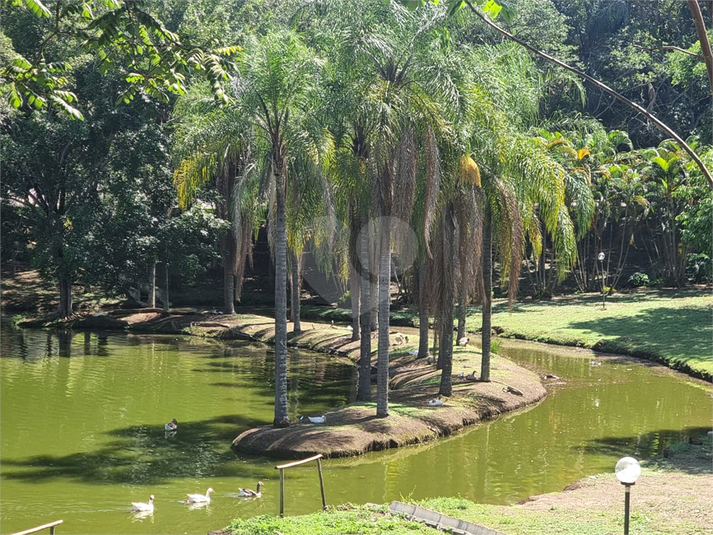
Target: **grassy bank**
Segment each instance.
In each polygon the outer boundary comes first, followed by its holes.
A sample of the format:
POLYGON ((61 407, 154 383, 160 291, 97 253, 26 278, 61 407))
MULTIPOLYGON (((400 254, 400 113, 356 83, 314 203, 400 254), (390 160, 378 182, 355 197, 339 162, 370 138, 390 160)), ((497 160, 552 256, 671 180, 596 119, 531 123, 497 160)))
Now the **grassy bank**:
MULTIPOLYGON (((498 300, 493 308, 493 327, 502 336, 520 338, 542 342, 583 347, 659 360, 671 367, 708 380, 713 379, 713 325, 712 321, 713 299, 710 290, 691 290, 687 291, 649 291, 613 295, 606 298, 606 306, 602 309, 602 298, 596 294, 561 297, 545 301, 525 301, 516 303, 510 312, 506 301, 498 300)), ((469 315, 467 324, 469 332, 477 330, 481 324, 481 314, 474 309, 469 315)))
MULTIPOLYGON (((478 504, 458 497, 438 498, 420 501, 417 505, 484 526, 509 535, 607 535, 623 532, 623 488, 612 472, 587 478, 571 484, 562 492, 537 496, 515 505, 505 506, 478 504)), ((713 510, 709 507, 713 500, 713 478, 710 437, 699 437, 701 444, 680 443, 670 447, 667 458, 658 458, 644 464, 641 476, 631 491, 630 534, 635 535, 687 535, 713 533, 713 510)), ((278 535, 323 535, 397 533, 438 533, 422 524, 415 524, 406 518, 389 513, 388 506, 356 506, 344 505, 328 512, 287 518, 263 517, 234 520, 228 531, 237 534, 278 535)))

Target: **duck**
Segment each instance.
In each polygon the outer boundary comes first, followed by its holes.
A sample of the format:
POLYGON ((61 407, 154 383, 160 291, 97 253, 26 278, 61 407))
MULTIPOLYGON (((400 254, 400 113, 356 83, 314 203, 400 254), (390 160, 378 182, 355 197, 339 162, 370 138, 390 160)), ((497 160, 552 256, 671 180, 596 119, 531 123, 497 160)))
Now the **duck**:
POLYGON ((408 342, 409 341, 408 336, 405 335, 399 332, 396 332, 394 337, 395 343, 394 345, 401 345, 408 342))
POLYGON ((467 346, 469 342, 469 338, 467 337, 463 337, 458 340, 458 345, 463 347, 467 346))
POLYGON ((154 509, 154 505, 153 503, 154 499, 154 495, 150 495, 149 501, 148 503, 142 502, 132 502, 132 512, 142 512, 153 513, 154 509))
POLYGON ((164 425, 164 427, 165 431, 172 432, 177 430, 177 421, 175 418, 169 422, 164 425))
POLYGON ((428 405, 431 406, 436 407, 441 406, 443 405, 443 401, 440 395, 438 398, 434 399, 428 401, 428 405))
POLYGON ((408 351, 408 355, 413 356, 417 356, 419 352, 419 350, 417 349, 413 349, 408 351))
POLYGON ((216 492, 212 488, 208 488, 205 495, 199 494, 187 494, 187 498, 183 503, 204 503, 208 504, 211 502, 210 495, 211 493, 216 492))
POLYGON ((469 381, 473 381, 473 382, 477 381, 477 378, 475 370, 474 369, 472 373, 465 376, 465 380, 469 381))
POLYGON ((261 487, 266 485, 261 481, 257 481, 257 490, 253 490, 245 488, 239 488, 239 497, 260 498, 261 496, 261 487))
POLYGON ((326 417, 323 415, 319 416, 301 416, 299 420, 302 423, 309 423, 322 424, 326 422, 326 417))
POLYGON ((436 359, 434 357, 430 356, 428 356, 426 360, 427 364, 434 364, 436 363, 436 359))

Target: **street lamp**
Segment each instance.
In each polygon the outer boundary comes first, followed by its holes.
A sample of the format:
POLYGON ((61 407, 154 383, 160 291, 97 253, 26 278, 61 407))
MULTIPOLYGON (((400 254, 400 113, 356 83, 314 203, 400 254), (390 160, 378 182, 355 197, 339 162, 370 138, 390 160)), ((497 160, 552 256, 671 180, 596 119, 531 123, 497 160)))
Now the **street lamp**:
POLYGON ((605 308, 605 299, 606 297, 605 286, 604 265, 605 253, 601 251, 598 255, 598 259, 600 262, 601 269, 602 285, 602 291, 603 301, 602 305, 603 311, 605 308))
POLYGON ((624 535, 629 535, 629 520, 630 498, 630 487, 634 485, 641 473, 641 468, 639 462, 635 459, 631 457, 624 457, 618 461, 615 467, 615 472, 616 476, 625 487, 625 500, 624 535))

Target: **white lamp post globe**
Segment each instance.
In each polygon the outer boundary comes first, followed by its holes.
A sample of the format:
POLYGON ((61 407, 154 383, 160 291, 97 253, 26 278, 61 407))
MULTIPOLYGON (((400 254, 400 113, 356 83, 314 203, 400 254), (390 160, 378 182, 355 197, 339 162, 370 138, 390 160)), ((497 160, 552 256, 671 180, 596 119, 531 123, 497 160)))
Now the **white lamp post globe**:
POLYGON ((598 255, 598 259, 599 261, 603 261, 605 258, 605 254, 604 252, 600 252, 598 255))
POLYGON ((629 485, 633 485, 641 474, 641 468, 639 462, 635 459, 631 457, 624 457, 617 462, 615 469, 616 476, 622 484, 629 485))

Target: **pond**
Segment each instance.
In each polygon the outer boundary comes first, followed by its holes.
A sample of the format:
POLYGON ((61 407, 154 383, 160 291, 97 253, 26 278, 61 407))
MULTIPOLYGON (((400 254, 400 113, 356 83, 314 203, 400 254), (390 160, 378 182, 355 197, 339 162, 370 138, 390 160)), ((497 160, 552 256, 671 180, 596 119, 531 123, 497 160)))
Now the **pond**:
MULTIPOLYGON (((281 461, 233 455, 228 445, 244 429, 272 422, 274 389, 274 355, 268 346, 221 342, 188 337, 10 330, 3 326, 0 350, 0 514, 3 534, 64 518, 59 534, 177 533, 200 534, 226 526, 232 518, 279 512, 279 478, 274 466, 281 461), (209 486, 215 490, 210 505, 194 509, 180 502, 187 493, 204 493, 209 486), (156 495, 154 515, 141 519, 129 513, 131 501, 147 501, 150 494, 156 495), (238 487, 254 488, 258 479, 266 483, 261 500, 238 499, 238 487), (175 417, 180 425, 175 436, 166 436, 162 425, 175 417)), ((713 416, 710 385, 649 364, 616 357, 606 358, 583 351, 563 351, 536 344, 503 343, 502 353, 528 366, 560 377, 548 382, 548 398, 540 405, 473 428, 453 437, 424 445, 323 462, 327 503, 381 503, 396 499, 457 496, 488 503, 511 503, 535 494, 558 491, 574 480, 592 474, 612 471, 617 459, 628 454, 644 460, 657 454, 670 442, 709 430, 713 416)), ((355 368, 312 352, 291 351, 289 374, 290 417, 317 413, 354 400, 355 368)), ((286 514, 303 514, 321 509, 318 477, 314 465, 288 470, 286 477, 286 514)))

